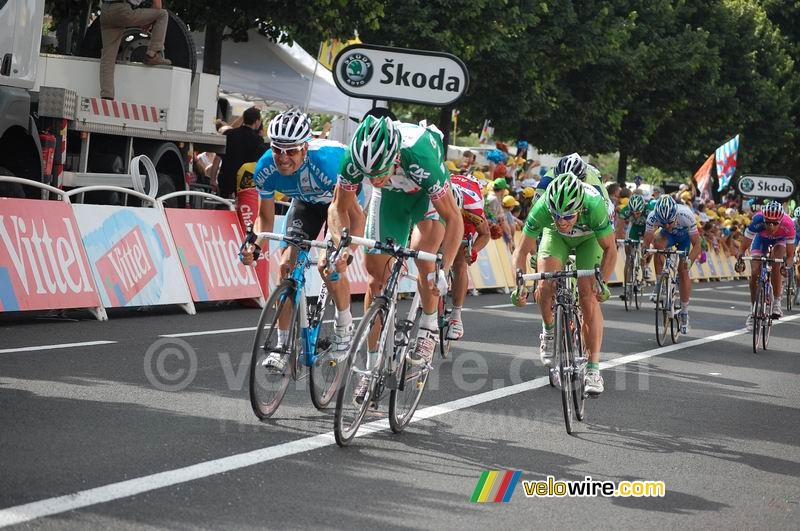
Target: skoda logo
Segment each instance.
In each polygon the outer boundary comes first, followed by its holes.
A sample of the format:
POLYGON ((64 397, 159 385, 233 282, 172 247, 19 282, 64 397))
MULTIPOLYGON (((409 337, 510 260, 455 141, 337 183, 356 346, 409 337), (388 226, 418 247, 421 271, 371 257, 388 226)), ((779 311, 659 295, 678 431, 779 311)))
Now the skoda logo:
POLYGON ((743 178, 739 184, 740 191, 743 193, 747 193, 751 192, 754 188, 754 183, 752 179, 748 178, 743 178))
POLYGON ((355 52, 344 58, 341 62, 341 72, 343 80, 349 85, 353 87, 361 87, 368 83, 372 76, 373 70, 373 63, 367 56, 359 52, 355 52))

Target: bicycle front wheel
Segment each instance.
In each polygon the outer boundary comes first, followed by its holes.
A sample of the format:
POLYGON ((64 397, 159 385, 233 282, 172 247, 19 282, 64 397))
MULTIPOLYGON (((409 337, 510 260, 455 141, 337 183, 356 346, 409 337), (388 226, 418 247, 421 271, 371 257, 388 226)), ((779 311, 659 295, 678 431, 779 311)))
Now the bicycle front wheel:
POLYGON ((677 343, 677 339, 679 334, 679 322, 677 317, 676 319, 676 313, 675 309, 678 308, 678 301, 675 299, 679 298, 679 291, 676 285, 673 283, 672 290, 672 295, 670 299, 670 308, 669 312, 670 318, 670 329, 671 339, 673 344, 677 343))
POLYGON ((383 365, 383 352, 370 353, 368 337, 373 329, 380 330, 381 335, 388 333, 388 328, 384 327, 388 311, 387 302, 382 299, 376 299, 371 304, 355 332, 346 362, 342 370, 341 384, 338 389, 334 420, 334 435, 337 443, 341 448, 350 444, 365 416, 371 402, 376 383, 383 365))
POLYGON ((326 408, 337 392, 342 373, 341 368, 345 363, 346 358, 340 360, 333 357, 332 353, 334 329, 333 321, 335 308, 331 296, 325 291, 316 303, 310 314, 309 326, 312 330, 317 329, 316 353, 315 360, 310 369, 310 394, 313 405, 319 410, 326 408))
POLYGON ((572 395, 575 408, 575 416, 578 421, 583 421, 585 417, 585 405, 586 401, 585 384, 587 358, 586 358, 582 342, 581 329, 581 321, 576 311, 573 315, 571 323, 572 325, 572 348, 570 349, 573 354, 572 358, 573 364, 573 370, 572 385, 573 383, 572 395))
POLYGON ((556 310, 555 339, 555 356, 559 361, 559 370, 560 374, 562 403, 566 430, 568 434, 573 434, 573 407, 574 407, 572 395, 572 359, 570 351, 571 335, 566 325, 566 318, 563 306, 558 305, 556 310))
MULTIPOLYGON (((408 355, 416 346, 412 339, 406 347, 397 353, 398 371, 398 387, 390 391, 389 417, 390 427, 394 433, 400 433, 411 421, 424 391, 430 370, 426 367, 412 366, 408 359, 408 355)), ((417 313, 409 338, 416 338, 419 322, 422 312, 421 307, 417 313)))
POLYGON ((640 297, 642 289, 643 284, 643 273, 640 262, 640 258, 637 253, 634 259, 635 263, 634 270, 634 284, 633 288, 634 294, 635 307, 638 311, 640 308, 640 297))
POLYGON ((759 286, 756 297, 756 301, 753 308, 753 333, 752 338, 753 352, 757 354, 760 340, 760 336, 762 331, 762 323, 764 319, 764 296, 763 287, 759 286))
POLYGON ((665 274, 657 283, 658 292, 657 292, 655 312, 655 326, 657 342, 659 346, 664 346, 666 342, 666 338, 671 319, 671 315, 669 305, 669 288, 667 278, 665 274))
POLYGON ((444 360, 449 356, 451 344, 451 340, 447 339, 449 331, 448 313, 446 307, 446 301, 444 296, 439 297, 438 309, 439 335, 439 347, 440 355, 444 360))
POLYGON ((286 345, 278 347, 278 319, 281 313, 294 296, 294 286, 288 281, 284 281, 275 289, 261 313, 255 334, 249 370, 249 392, 252 409, 258 418, 263 420, 273 415, 281 403, 291 377, 291 369, 295 362, 296 338, 295 320, 293 316, 289 339, 286 345), (269 355, 276 352, 286 357, 283 370, 279 372, 262 365, 269 355))
POLYGON ((623 291, 624 297, 623 296, 625 310, 628 311, 630 306, 634 303, 630 300, 632 295, 633 287, 633 265, 629 255, 626 260, 625 269, 626 273, 624 277, 623 291))

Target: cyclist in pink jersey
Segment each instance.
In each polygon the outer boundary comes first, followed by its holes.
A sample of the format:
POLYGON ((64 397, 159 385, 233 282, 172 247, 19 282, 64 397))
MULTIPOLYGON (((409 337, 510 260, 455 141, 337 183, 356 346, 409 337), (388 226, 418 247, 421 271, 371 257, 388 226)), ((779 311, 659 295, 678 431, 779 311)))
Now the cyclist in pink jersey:
MULTIPOLYGON (((774 319, 780 318, 782 314, 782 275, 788 270, 792 270, 795 247, 795 231, 794 222, 791 217, 785 214, 780 204, 776 201, 772 201, 753 217, 751 224, 747 227, 739 249, 735 268, 737 272, 744 271, 742 257, 749 246, 751 256, 755 257, 765 255, 771 247, 770 258, 783 258, 787 261, 780 267, 773 267, 771 279, 774 294, 772 302, 771 314, 774 319)), ((750 287, 751 299, 751 306, 755 299, 758 278, 761 270, 760 263, 753 261, 751 265, 750 287)), ((752 329, 752 314, 747 317, 746 328, 752 329)))

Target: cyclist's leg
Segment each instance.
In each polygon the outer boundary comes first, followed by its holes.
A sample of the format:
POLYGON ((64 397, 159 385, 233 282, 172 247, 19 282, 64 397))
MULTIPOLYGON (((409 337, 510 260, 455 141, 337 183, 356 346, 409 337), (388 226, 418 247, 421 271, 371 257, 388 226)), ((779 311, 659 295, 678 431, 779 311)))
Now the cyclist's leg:
MULTIPOLYGON (((751 273, 749 281, 749 285, 751 298, 751 306, 755 303, 758 287, 758 279, 760 275, 761 265, 758 261, 751 261, 751 273)), ((763 255, 766 251, 767 241, 759 235, 756 235, 751 244, 750 251, 750 255, 755 258, 763 255)))
MULTIPOLYGON (((438 297, 429 286, 428 276, 435 272, 435 264, 426 261, 415 260, 418 273, 418 286, 422 310, 422 314, 419 324, 415 351, 412 356, 416 359, 423 359, 429 363, 432 359, 438 339, 438 324, 437 319, 438 297)), ((420 192, 411 214, 412 222, 416 225, 411 235, 411 245, 412 249, 434 253, 438 252, 446 229, 426 194, 420 192)))
MULTIPOLYGON (((468 274, 468 265, 463 246, 456 255, 453 265, 453 277, 451 289, 453 309, 450 315, 450 327, 448 333, 448 339, 460 339, 463 335, 463 324, 461 318, 461 311, 467 294, 469 281, 468 274)), ((466 233, 464 238, 469 238, 472 236, 466 233)))
MULTIPOLYGON (((670 239, 670 235, 661 229, 659 229, 655 234, 653 242, 653 247, 660 250, 663 250, 669 247, 668 243, 670 239)), ((654 265, 656 277, 660 276, 664 262, 664 258, 660 255, 656 254, 654 257, 654 265)))
MULTIPOLYGON (((540 281, 538 285, 538 293, 535 297, 542 316, 542 332, 540 336, 540 359, 544 365, 550 366, 554 352, 554 317, 552 307, 555 291, 555 281, 540 281)), ((544 228, 538 252, 537 271, 542 272, 548 272, 561 271, 568 259, 570 248, 564 239, 554 230, 544 228)))
MULTIPOLYGON (((585 342, 585 347, 590 363, 599 363, 603 334, 603 316, 599 302, 596 297, 595 282, 593 277, 578 278, 579 301, 583 317, 583 335, 585 342)), ((593 236, 575 246, 576 269, 593 269, 599 266, 602 260, 603 252, 595 237, 593 236)))
MULTIPOLYGON (((681 259, 678 265, 678 274, 680 277, 679 292, 680 290, 681 306, 680 319, 681 333, 688 334, 689 324, 688 312, 692 287, 689 271, 685 260, 681 259)), ((691 242, 688 234, 680 238, 675 238, 674 242, 678 250, 688 253, 691 247, 691 242)))
MULTIPOLYGON (((771 275, 773 294, 771 313, 776 316, 782 316, 782 312, 783 280, 780 267, 784 264, 773 264, 771 275)), ((786 246, 785 241, 777 240, 773 245, 771 257, 777 259, 785 259, 786 255, 786 246)))

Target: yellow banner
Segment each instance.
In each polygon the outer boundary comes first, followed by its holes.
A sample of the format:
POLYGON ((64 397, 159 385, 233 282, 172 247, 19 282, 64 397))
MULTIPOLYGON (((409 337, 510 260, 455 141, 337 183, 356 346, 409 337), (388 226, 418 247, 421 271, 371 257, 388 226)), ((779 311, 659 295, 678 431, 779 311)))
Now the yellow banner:
POLYGON ((330 70, 332 70, 334 60, 341 50, 350 45, 361 43, 360 38, 356 37, 353 39, 343 42, 338 39, 331 39, 322 43, 318 60, 320 64, 330 70))

